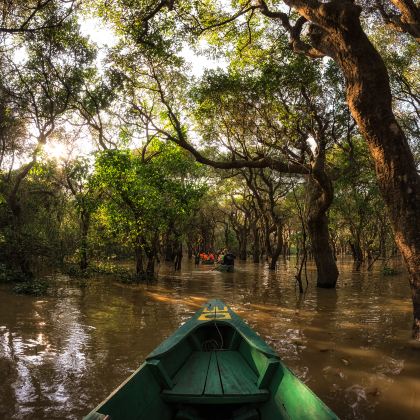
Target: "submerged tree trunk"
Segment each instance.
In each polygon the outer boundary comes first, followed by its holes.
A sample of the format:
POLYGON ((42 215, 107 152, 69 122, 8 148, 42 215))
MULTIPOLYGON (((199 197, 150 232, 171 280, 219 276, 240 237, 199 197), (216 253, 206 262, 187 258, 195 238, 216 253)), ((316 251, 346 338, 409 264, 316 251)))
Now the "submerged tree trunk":
POLYGON ((144 272, 144 261, 143 246, 143 242, 141 238, 139 237, 136 242, 135 246, 135 250, 136 270, 136 276, 139 277, 143 276, 144 272))
POLYGON ((175 248, 174 266, 174 270, 176 271, 180 271, 181 269, 181 265, 183 254, 182 242, 178 240, 177 243, 176 250, 175 248))
POLYGON ((349 242, 351 249, 353 258, 356 263, 362 263, 364 259, 363 257, 363 253, 362 249, 360 245, 360 241, 358 238, 354 238, 356 239, 352 242, 351 241, 349 242))
POLYGON ((275 270, 278 259, 282 252, 283 244, 283 227, 281 223, 279 222, 276 228, 275 238, 276 240, 276 244, 273 250, 273 248, 272 247, 271 260, 270 258, 269 269, 271 270, 275 270))
POLYGON ((164 251, 165 261, 169 262, 173 262, 174 261, 175 253, 175 248, 176 244, 174 239, 173 236, 173 229, 171 226, 167 231, 164 237, 164 251))
POLYGON ((187 243, 187 251, 188 259, 192 259, 193 255, 193 247, 192 240, 188 240, 187 243))
POLYGON ((324 288, 334 288, 339 274, 330 241, 328 227, 328 222, 326 214, 323 214, 318 217, 308 219, 308 231, 312 247, 313 255, 317 269, 317 286, 324 288))
POLYGON ((249 231, 246 220, 244 226, 238 226, 234 229, 238 243, 238 247, 239 259, 243 261, 246 261, 247 257, 248 237, 249 231))
POLYGON ((239 242, 239 248, 240 246, 239 253, 239 259, 243 261, 246 261, 247 259, 247 233, 243 233, 242 231, 241 235, 241 239, 239 242))
POLYGON ((158 258, 158 247, 159 237, 157 232, 155 232, 150 242, 145 242, 144 248, 147 259, 146 270, 144 274, 144 280, 149 281, 155 280, 155 265, 158 258))
POLYGON ((254 240, 253 249, 253 262, 255 263, 259 263, 260 261, 260 238, 259 227, 254 226, 253 231, 253 242, 254 240))
POLYGON ((264 241, 266 252, 266 261, 268 261, 272 258, 273 250, 271 244, 270 237, 271 231, 268 220, 267 221, 265 217, 264 220, 264 241))
MULTIPOLYGON (((329 3, 323 3, 310 18, 317 25, 312 25, 310 37, 314 46, 334 59, 343 72, 346 82, 346 96, 351 113, 367 143, 374 162, 377 179, 381 194, 386 204, 397 244, 407 266, 412 294, 413 310, 413 337, 420 341, 420 182, 414 160, 405 135, 395 118, 392 108, 392 100, 388 75, 384 62, 362 29, 359 19, 361 8, 352 2, 335 0, 329 3)), ((304 14, 303 8, 299 11, 304 14)))
POLYGON ((312 174, 308 178, 309 199, 307 224, 309 236, 312 246, 312 251, 317 269, 317 287, 326 288, 335 288, 339 273, 330 240, 328 224, 327 212, 333 200, 333 189, 331 181, 328 177, 324 170, 325 160, 325 149, 321 146, 315 159, 313 166, 312 174))
POLYGON ((88 266, 88 235, 90 220, 90 215, 88 212, 82 211, 80 218, 81 228, 81 232, 80 255, 80 259, 79 264, 82 271, 86 270, 88 266))
POLYGON ((153 280, 155 276, 155 256, 153 255, 154 256, 149 256, 147 260, 146 275, 146 280, 153 280))

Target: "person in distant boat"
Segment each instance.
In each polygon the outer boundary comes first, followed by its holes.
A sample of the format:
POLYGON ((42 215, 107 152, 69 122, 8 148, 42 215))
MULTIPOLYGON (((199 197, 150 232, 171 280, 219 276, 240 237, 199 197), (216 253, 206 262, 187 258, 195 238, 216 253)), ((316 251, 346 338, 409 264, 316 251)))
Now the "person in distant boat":
POLYGON ((224 251, 223 250, 219 250, 217 254, 217 262, 221 264, 222 264, 224 255, 224 251))
POLYGON ((226 252, 223 258, 222 264, 225 265, 234 266, 235 255, 229 252, 226 252))
POLYGON ((214 262, 215 258, 213 253, 209 253, 208 257, 209 261, 210 261, 214 262))

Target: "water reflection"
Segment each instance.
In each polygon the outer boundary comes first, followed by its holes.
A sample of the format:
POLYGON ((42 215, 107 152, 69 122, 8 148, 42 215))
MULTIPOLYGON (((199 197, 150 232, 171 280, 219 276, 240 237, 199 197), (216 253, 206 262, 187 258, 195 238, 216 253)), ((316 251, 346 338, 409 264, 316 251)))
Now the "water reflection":
MULTIPOLYGON (((298 294, 293 280, 294 264, 284 263, 276 273, 267 271, 263 265, 240 264, 235 273, 220 273, 207 266, 186 265, 181 273, 174 273, 167 267, 161 266, 159 283, 153 285, 131 286, 119 284, 107 279, 92 279, 82 288, 64 276, 57 280, 51 297, 42 299, 13 295, 4 287, 0 291, 0 418, 23 419, 80 418, 101 400, 136 368, 150 351, 172 332, 209 298, 220 297, 230 305, 277 350, 288 366, 344 419, 381 418, 385 419, 416 418, 420 405, 420 352, 411 347, 408 340, 412 314, 406 276, 381 277, 379 271, 367 274, 353 271, 351 262, 340 263, 341 276, 337 290, 319 290, 310 286, 303 298, 298 294)), ((309 275, 310 285, 315 284, 314 269, 310 266, 309 275)))

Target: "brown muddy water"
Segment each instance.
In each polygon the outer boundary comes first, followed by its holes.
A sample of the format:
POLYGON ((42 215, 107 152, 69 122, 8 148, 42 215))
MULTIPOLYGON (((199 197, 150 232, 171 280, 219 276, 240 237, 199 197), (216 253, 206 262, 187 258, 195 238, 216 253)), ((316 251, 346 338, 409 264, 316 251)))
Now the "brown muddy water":
POLYGON ((183 272, 174 274, 166 267, 161 267, 159 281, 153 285, 126 286, 108 277, 89 279, 85 284, 59 275, 52 283, 48 297, 40 298, 14 295, 5 285, 0 288, 0 419, 79 419, 86 414, 141 364, 146 355, 183 322, 209 298, 221 298, 242 316, 280 355, 288 366, 343 419, 419 419, 420 407, 420 351, 410 341, 411 311, 410 294, 406 275, 382 276, 379 267, 371 273, 353 271, 351 262, 341 261, 339 265, 341 274, 337 290, 316 290, 313 270, 309 274, 310 285, 304 297, 299 297, 293 283, 294 265, 284 262, 276 273, 269 272, 263 265, 238 264, 235 273, 218 273, 209 266, 196 267, 184 262, 183 272))

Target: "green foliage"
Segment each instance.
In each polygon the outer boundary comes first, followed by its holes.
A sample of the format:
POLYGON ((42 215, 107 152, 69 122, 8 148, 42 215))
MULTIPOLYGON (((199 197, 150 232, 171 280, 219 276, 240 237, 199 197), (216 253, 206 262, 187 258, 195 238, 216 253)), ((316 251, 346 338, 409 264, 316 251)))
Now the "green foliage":
POLYGON ((113 263, 100 261, 92 263, 86 270, 79 269, 81 268, 77 265, 73 264, 66 264, 62 272, 71 277, 82 279, 87 279, 95 276, 99 274, 102 275, 111 275, 121 279, 131 278, 132 274, 130 270, 113 263))
POLYGON ((11 268, 7 265, 3 263, 0 263, 0 283, 6 283, 23 282, 28 279, 23 275, 23 273, 22 272, 15 270, 11 268))
POLYGON ((198 177, 201 169, 184 151, 171 144, 154 141, 142 150, 111 150, 103 152, 97 155, 94 177, 97 188, 102 189, 104 198, 96 216, 98 224, 107 231, 109 236, 118 237, 121 242, 128 242, 134 247, 138 242, 140 236, 144 242, 144 246, 154 247, 156 238, 170 227, 181 234, 198 204, 206 189, 198 177))
MULTIPOLYGON (((0 92, 0 259, 19 270, 26 269, 19 256, 32 266, 59 265, 89 256, 93 258, 132 256, 134 248, 141 247, 144 253, 161 248, 164 241, 215 244, 239 247, 239 232, 256 226, 262 231, 262 217, 267 218, 266 243, 273 242, 278 224, 288 229, 285 239, 297 245, 303 230, 298 217, 297 203, 306 211, 305 178, 299 175, 293 181, 266 167, 262 173, 270 182, 255 181, 253 193, 244 182, 244 172, 230 173, 234 180, 197 165, 188 154, 167 141, 182 138, 198 148, 204 156, 219 160, 260 160, 267 157, 303 166, 311 172, 321 137, 326 154, 326 173, 335 183, 335 201, 329 215, 333 240, 343 244, 357 240, 368 252, 378 252, 380 241, 390 243, 392 239, 366 146, 349 127, 353 125, 344 98, 345 87, 337 65, 331 60, 312 61, 293 52, 278 20, 265 18, 252 1, 238 0, 228 2, 200 1, 154 2, 143 0, 95 0, 83 6, 111 27, 117 38, 117 46, 101 51, 106 57, 96 69, 96 47, 80 33, 76 12, 61 20, 66 11, 65 2, 46 2, 44 8, 30 17, 27 12, 36 2, 12 1, 3 12, 3 21, 9 26, 18 26, 28 18, 28 29, 50 22, 43 30, 8 36, 1 53, 0 92), (68 137, 67 121, 88 126, 93 142, 101 149, 93 159, 74 159, 61 167, 45 160, 40 152, 46 141, 68 137), (207 57, 223 59, 224 70, 206 71, 202 78, 192 78, 184 59, 186 46, 207 57), (16 162, 25 162, 33 158, 34 165, 19 185, 25 165, 18 169, 16 162), (263 204, 255 202, 259 191, 263 204), (295 187, 295 194, 290 193, 291 182, 295 187)), ((375 24, 370 34, 389 67, 397 115, 416 153, 420 156, 418 137, 418 45, 403 35, 391 32, 375 24)), ((88 270, 69 268, 69 274, 81 277, 103 272, 101 267, 88 270)), ((128 274, 109 267, 103 269, 131 280, 128 274)), ((289 16, 293 22, 299 16, 291 9, 289 16)))
POLYGON ((353 138, 346 149, 335 148, 329 158, 332 163, 341 169, 341 174, 335 182, 335 199, 330 214, 330 225, 335 237, 340 239, 343 243, 347 242, 355 246, 359 246, 365 251, 369 253, 383 252, 383 246, 392 241, 392 235, 387 216, 384 210, 384 204, 377 185, 373 164, 361 138, 353 138))
POLYGON ((46 282, 38 280, 34 280, 30 281, 26 281, 19 283, 14 287, 13 291, 18 294, 32 295, 37 296, 42 296, 46 294, 48 288, 48 284, 46 282))
POLYGON ((391 267, 385 266, 382 269, 382 274, 386 276, 393 276, 399 274, 399 271, 391 267))
POLYGON ((60 264, 67 252, 72 252, 71 244, 63 239, 71 235, 72 218, 71 207, 66 201, 64 192, 57 183, 55 178, 58 174, 55 164, 50 162, 37 165, 22 183, 19 196, 20 213, 18 222, 15 221, 9 209, 6 205, 0 207, 1 236, 4 240, 0 240, 0 261, 15 269, 19 269, 19 257, 25 257, 34 268, 41 265, 60 264), (63 225, 67 219, 68 232, 63 232, 63 225))

